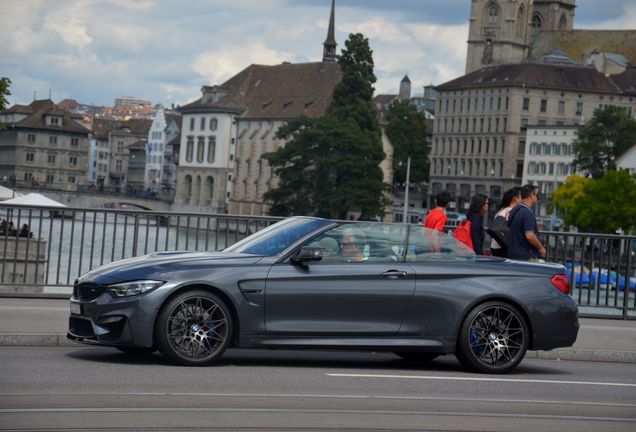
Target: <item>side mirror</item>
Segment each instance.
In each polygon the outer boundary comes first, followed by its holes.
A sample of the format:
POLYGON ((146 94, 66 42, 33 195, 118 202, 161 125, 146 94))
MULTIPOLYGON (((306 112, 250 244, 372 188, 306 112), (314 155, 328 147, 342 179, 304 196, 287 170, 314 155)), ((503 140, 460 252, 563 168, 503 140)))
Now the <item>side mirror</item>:
POLYGON ((298 253, 291 258, 291 261, 295 263, 300 263, 300 264, 311 261, 321 261, 323 257, 322 258, 322 253, 319 249, 311 247, 302 247, 298 253))

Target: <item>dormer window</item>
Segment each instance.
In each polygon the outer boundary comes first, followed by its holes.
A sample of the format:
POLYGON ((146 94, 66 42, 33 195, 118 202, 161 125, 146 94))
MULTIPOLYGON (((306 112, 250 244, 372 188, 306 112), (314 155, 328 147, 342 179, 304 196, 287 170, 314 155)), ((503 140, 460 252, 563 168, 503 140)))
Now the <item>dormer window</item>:
POLYGON ((53 125, 60 126, 62 122, 61 118, 56 116, 49 116, 48 118, 49 122, 48 123, 49 125, 53 125))

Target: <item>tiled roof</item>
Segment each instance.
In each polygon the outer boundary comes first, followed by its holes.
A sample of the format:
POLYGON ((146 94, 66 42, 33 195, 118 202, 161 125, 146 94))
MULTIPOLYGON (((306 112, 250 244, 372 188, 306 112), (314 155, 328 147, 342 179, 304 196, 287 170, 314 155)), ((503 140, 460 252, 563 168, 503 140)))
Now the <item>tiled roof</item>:
POLYGON ((480 69, 436 87, 437 91, 449 91, 474 88, 509 86, 563 90, 582 91, 597 93, 607 93, 616 94, 621 92, 619 87, 592 66, 566 65, 557 65, 541 63, 525 63, 521 64, 515 64, 491 66, 480 69))
POLYGON ((118 132, 133 135, 147 136, 153 121, 146 119, 132 119, 125 121, 114 120, 95 118, 93 122, 93 135, 99 139, 107 139, 110 132, 118 132), (130 132, 124 131, 126 128, 130 130, 130 132))
POLYGON ((49 98, 44 100, 36 100, 27 106, 23 105, 15 105, 4 113, 16 113, 27 114, 27 117, 14 124, 14 127, 34 129, 42 129, 56 131, 80 133, 84 133, 88 134, 91 131, 74 121, 78 116, 60 108, 49 98), (46 124, 46 116, 55 116, 62 117, 62 121, 60 125, 46 124))
POLYGON ((177 114, 167 113, 165 113, 166 127, 170 125, 172 121, 176 122, 178 128, 181 129, 182 121, 182 116, 177 114))
POLYGON ((611 75, 609 78, 621 88, 623 92, 627 95, 636 96, 636 67, 628 67, 623 73, 616 75, 611 75))
MULTIPOLYGON (((331 102, 334 87, 341 79, 341 72, 338 63, 315 62, 294 64, 288 63, 273 66, 251 65, 221 85, 216 89, 226 94, 214 102, 208 102, 202 98, 180 108, 183 113, 205 110, 234 111, 241 114, 241 118, 287 119, 305 115, 311 117, 322 116, 331 102)), ((215 88, 209 87, 210 92, 215 88)))

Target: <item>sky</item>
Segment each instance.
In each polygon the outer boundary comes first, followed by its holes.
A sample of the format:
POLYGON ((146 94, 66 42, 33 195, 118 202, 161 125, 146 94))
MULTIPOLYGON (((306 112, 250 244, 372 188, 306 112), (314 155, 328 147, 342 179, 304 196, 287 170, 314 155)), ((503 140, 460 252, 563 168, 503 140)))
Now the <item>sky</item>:
MULTIPOLYGON (((48 98, 49 90, 55 103, 69 97, 82 103, 112 106, 116 96, 134 96, 167 106, 184 104, 199 98, 201 85, 221 84, 252 63, 271 65, 285 61, 296 62, 320 61, 327 30, 331 0, 0 0, 0 75, 12 79, 10 103, 29 104, 35 94, 38 99, 48 98)), ((421 94, 424 85, 442 83, 464 74, 470 0, 336 0, 336 36, 339 53, 349 33, 361 32, 368 38, 373 51, 377 81, 375 85, 376 93, 397 93, 400 80, 407 74, 412 82, 413 95, 421 94)), ((627 29, 636 27, 636 0, 577 0, 575 29, 627 29)))

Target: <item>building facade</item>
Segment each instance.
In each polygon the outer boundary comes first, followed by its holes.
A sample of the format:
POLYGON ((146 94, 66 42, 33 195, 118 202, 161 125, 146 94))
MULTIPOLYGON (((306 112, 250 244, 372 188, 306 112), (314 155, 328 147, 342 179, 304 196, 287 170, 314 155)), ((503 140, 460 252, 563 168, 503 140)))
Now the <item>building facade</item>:
POLYGON ((522 184, 533 184, 538 186, 538 192, 541 198, 535 210, 536 216, 547 216, 548 210, 548 202, 551 198, 553 192, 564 183, 568 176, 575 173, 573 165, 574 158, 573 145, 582 126, 561 126, 549 125, 541 126, 533 125, 527 127, 522 184))
POLYGON ((83 126, 81 116, 76 116, 56 106, 50 99, 33 101, 30 105, 15 105, 0 114, 0 122, 5 123, 7 129, 0 131, 0 177, 9 179, 16 185, 49 187, 53 189, 75 191, 85 182, 88 162, 89 138, 90 130, 83 126))
POLYGON ((145 187, 152 189, 161 189, 169 191, 174 191, 176 187, 176 169, 178 162, 174 157, 175 149, 175 145, 177 148, 177 153, 180 145, 181 115, 177 114, 167 114, 162 107, 159 107, 153 119, 153 122, 150 128, 147 140, 145 173, 144 178, 145 187))
POLYGON ((431 159, 431 197, 444 188, 457 198, 457 206, 460 211, 466 211, 470 197, 476 193, 485 193, 495 202, 507 188, 522 185, 528 125, 540 125, 572 126, 583 125, 592 117, 595 109, 612 105, 624 107, 632 116, 636 110, 635 97, 623 89, 636 84, 633 68, 629 68, 621 75, 605 76, 592 67, 573 65, 532 64, 525 64, 493 66, 484 68, 437 87, 438 95, 431 159))

